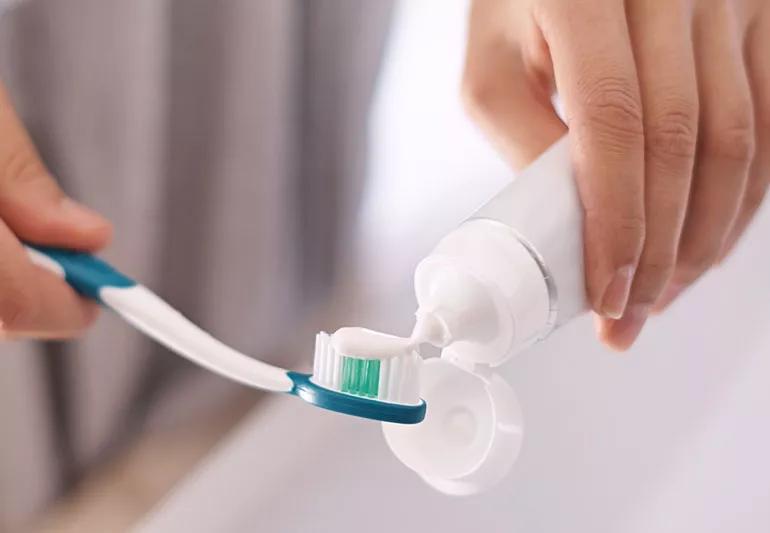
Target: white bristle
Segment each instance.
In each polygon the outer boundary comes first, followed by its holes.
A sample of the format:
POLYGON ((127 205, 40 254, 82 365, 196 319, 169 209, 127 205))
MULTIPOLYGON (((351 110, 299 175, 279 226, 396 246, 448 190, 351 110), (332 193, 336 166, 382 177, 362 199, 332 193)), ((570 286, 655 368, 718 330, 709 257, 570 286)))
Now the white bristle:
POLYGON ((388 385, 390 374, 391 359, 387 359, 381 361, 380 366, 380 370, 378 388, 379 394, 382 400, 388 401, 390 398, 388 394, 388 385))
POLYGON ((326 361, 326 376, 325 380, 327 384, 332 384, 334 380, 334 364, 335 352, 330 342, 327 346, 326 361))
POLYGON ((324 385, 326 382, 325 370, 328 351, 328 335, 324 332, 319 332, 316 337, 314 368, 313 379, 319 384, 324 385))
POLYGON ((321 337, 323 333, 316 334, 314 352, 313 375, 317 376, 319 374, 321 357, 319 356, 322 344, 321 337))
POLYGON ((332 359, 333 355, 333 348, 330 343, 327 343, 325 347, 323 359, 323 379, 324 383, 329 384, 332 382, 333 363, 332 359))
POLYGON ((396 358, 391 361, 390 370, 389 385, 387 392, 387 397, 393 399, 399 397, 398 391, 399 379, 399 373, 401 365, 401 358, 396 358))
MULTIPOLYGON (((414 404, 419 403, 419 365, 422 359, 413 352, 407 352, 402 355, 381 359, 378 380, 378 400, 394 403, 414 404)), ((321 332, 316 335, 312 381, 321 386, 341 392, 342 383, 343 357, 356 358, 356 355, 336 353, 331 335, 321 332)))
POLYGON ((330 342, 331 351, 333 359, 333 378, 331 381, 331 385, 333 389, 338 390, 341 388, 342 359, 340 355, 334 350, 330 342))

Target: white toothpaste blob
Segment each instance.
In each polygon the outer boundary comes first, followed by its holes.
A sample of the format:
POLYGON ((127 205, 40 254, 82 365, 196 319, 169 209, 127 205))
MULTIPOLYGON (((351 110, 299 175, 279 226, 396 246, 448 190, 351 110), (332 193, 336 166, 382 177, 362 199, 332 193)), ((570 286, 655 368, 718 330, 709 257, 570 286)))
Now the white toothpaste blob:
POLYGON ((332 336, 332 345, 337 353, 349 357, 369 359, 388 359, 411 354, 414 349, 410 339, 387 334, 360 327, 344 327, 337 330, 332 336))

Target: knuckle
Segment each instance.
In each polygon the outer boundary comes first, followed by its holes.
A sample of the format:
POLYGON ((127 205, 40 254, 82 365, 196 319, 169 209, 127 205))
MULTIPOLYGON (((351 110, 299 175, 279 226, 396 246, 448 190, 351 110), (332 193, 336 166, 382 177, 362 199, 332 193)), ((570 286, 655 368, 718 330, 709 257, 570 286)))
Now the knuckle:
POLYGON ((583 134, 596 136, 598 141, 610 147, 614 146, 624 151, 632 147, 638 146, 644 135, 643 117, 641 105, 637 90, 634 84, 624 78, 607 76, 596 81, 590 88, 582 89, 582 109, 577 109, 575 115, 583 134))
POLYGON ((465 108, 471 115, 486 114, 492 107, 498 91, 493 82, 486 77, 475 74, 465 73, 461 86, 461 98, 465 108))
POLYGON ((662 252, 660 253, 644 255, 640 261, 635 280, 635 298, 638 302, 651 305, 655 303, 666 283, 672 277, 676 264, 676 253, 662 252))
POLYGON ((592 233, 603 241, 614 244, 616 259, 624 263, 636 263, 644 244, 646 227, 644 214, 630 214, 620 215, 613 213, 602 212, 593 209, 585 211, 586 223, 596 229, 592 233))
POLYGON ((19 142, 15 146, 3 151, 3 155, 0 159, 0 181, 7 183, 13 183, 33 181, 40 178, 44 177, 46 173, 42 163, 35 152, 30 148, 26 142, 19 142))
POLYGON ((706 154, 719 159, 723 159, 745 164, 752 160, 755 148, 755 141, 753 121, 750 111, 731 114, 729 119, 716 122, 711 130, 704 132, 704 150, 706 154))
POLYGON ((683 108, 677 109, 672 109, 653 121, 648 127, 645 139, 648 150, 651 154, 669 158, 683 159, 689 161, 694 159, 697 147, 697 113, 695 108, 683 108))
POLYGON ((587 222, 598 227, 606 227, 610 225, 616 230, 625 234, 635 235, 639 237, 643 238, 645 229, 646 220, 643 213, 630 213, 622 214, 610 212, 596 208, 585 208, 585 217, 587 222))
POLYGON ((645 276, 656 279, 664 280, 668 279, 673 272, 676 264, 676 254, 672 253, 659 253, 643 259, 640 265, 640 272, 645 276))
POLYGON ((634 241, 644 241, 646 221, 644 215, 629 214, 618 217, 617 226, 618 231, 623 234, 624 237, 630 238, 634 241))

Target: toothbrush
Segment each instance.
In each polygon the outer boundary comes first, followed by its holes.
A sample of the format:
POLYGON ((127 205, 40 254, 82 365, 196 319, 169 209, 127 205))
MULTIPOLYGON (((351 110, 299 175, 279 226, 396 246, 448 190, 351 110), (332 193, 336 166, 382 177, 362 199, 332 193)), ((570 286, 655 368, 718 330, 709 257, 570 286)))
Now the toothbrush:
POLYGON ((321 333, 316 336, 314 375, 293 372, 252 358, 226 345, 200 328, 151 291, 90 254, 45 246, 26 244, 26 249, 32 262, 59 276, 81 295, 97 301, 115 312, 136 328, 174 352, 203 367, 224 377, 250 387, 290 394, 318 407, 354 416, 404 424, 416 424, 425 418, 426 404, 419 397, 416 378, 419 357, 406 347, 394 357, 391 353, 367 353, 365 348, 354 354, 339 354, 329 334, 321 333), (334 364, 346 374, 344 380, 334 372, 334 364), (380 395, 380 373, 385 384, 380 395))
POLYGON ((384 334, 363 328, 353 327, 339 329, 332 335, 322 332, 317 335, 313 377, 315 383, 334 390, 387 402, 396 403, 416 404, 420 402, 419 391, 419 377, 422 360, 415 350, 415 345, 411 340, 384 334))

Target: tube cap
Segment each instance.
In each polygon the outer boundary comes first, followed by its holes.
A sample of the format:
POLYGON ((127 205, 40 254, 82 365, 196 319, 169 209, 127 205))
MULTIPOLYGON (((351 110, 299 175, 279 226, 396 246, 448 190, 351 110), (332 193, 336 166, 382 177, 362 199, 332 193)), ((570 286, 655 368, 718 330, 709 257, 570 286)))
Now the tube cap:
POLYGON ((430 407, 423 422, 417 425, 409 426, 384 423, 383 428, 384 436, 393 453, 408 467, 417 473, 429 484, 441 492, 454 495, 465 495, 477 493, 491 487, 504 477, 515 461, 521 448, 523 423, 518 401, 511 387, 499 376, 493 373, 486 376, 461 368, 450 361, 448 357, 427 359, 423 365, 421 394, 430 407))

